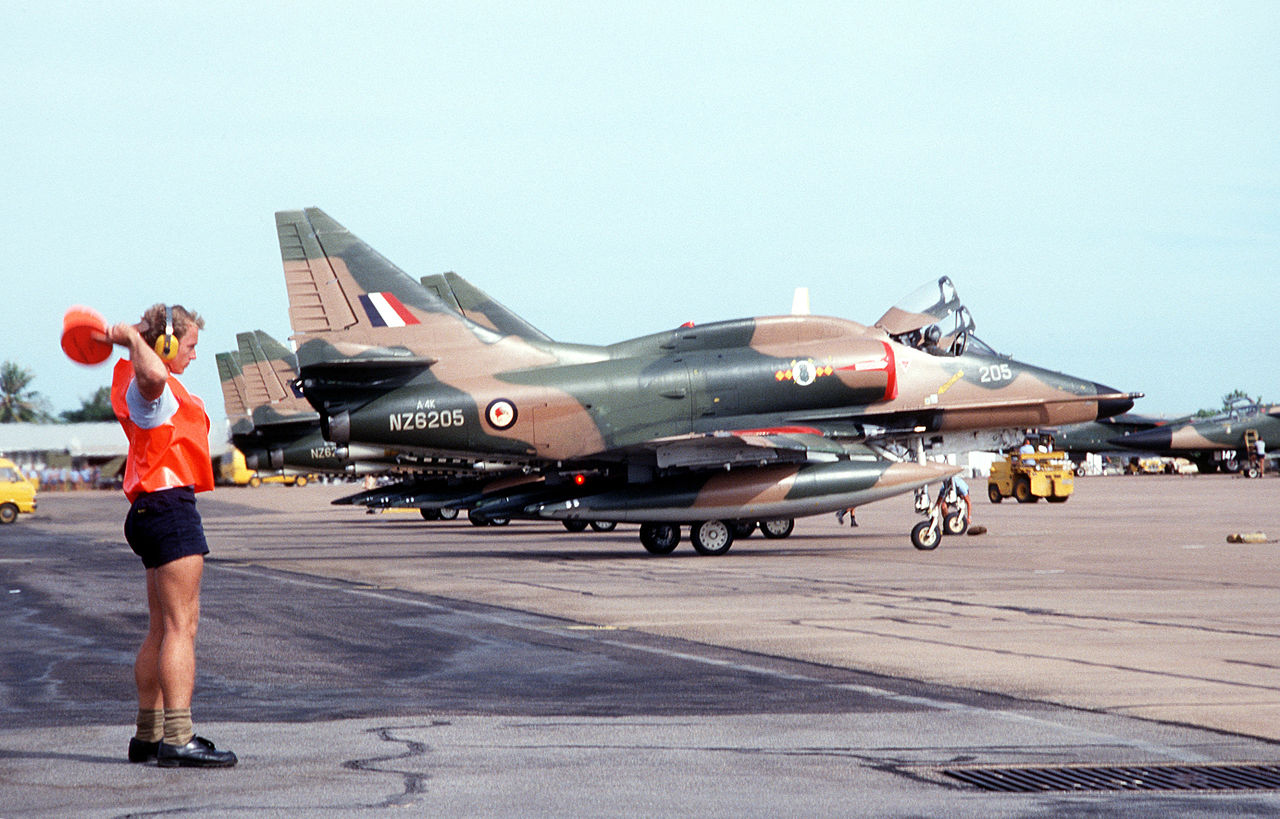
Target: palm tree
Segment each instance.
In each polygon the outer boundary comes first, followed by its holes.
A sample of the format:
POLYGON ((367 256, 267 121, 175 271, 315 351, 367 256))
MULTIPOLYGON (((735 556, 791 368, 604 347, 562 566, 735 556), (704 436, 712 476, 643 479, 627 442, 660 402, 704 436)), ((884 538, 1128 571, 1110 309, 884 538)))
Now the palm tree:
POLYGON ((43 407, 44 398, 38 393, 27 388, 34 379, 34 374, 11 361, 6 360, 0 367, 0 423, 23 422, 31 422, 45 419, 47 415, 43 407))

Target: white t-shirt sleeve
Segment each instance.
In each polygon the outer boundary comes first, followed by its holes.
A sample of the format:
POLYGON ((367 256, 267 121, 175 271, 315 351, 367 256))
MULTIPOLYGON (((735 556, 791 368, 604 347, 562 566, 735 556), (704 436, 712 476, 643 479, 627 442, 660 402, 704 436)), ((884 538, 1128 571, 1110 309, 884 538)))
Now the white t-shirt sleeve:
POLYGON ((141 395, 135 381, 131 381, 126 391, 126 401, 131 419, 139 428, 148 429, 158 427, 168 422, 178 410, 179 404, 170 387, 167 383, 161 395, 153 401, 149 401, 141 395))

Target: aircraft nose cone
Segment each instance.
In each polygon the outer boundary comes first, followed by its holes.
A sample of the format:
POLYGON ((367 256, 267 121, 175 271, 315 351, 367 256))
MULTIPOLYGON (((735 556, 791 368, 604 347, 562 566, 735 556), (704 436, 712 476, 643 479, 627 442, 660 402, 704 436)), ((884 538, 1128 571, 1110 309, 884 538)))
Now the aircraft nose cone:
POLYGON ((1094 382, 1097 396, 1106 396, 1098 400, 1097 420, 1109 418, 1125 413, 1132 409, 1134 405, 1134 398, 1141 394, 1127 394, 1102 384, 1094 382))

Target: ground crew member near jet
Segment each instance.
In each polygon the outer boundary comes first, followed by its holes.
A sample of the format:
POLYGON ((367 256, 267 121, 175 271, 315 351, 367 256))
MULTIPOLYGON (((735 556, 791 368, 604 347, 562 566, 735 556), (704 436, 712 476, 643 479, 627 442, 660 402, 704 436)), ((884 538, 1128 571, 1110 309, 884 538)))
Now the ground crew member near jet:
POLYGON ((138 694, 137 734, 129 742, 128 757, 131 762, 156 761, 162 767, 228 767, 237 763, 236 756, 195 735, 190 714, 195 675, 195 643, 204 555, 208 550, 194 494, 214 488, 208 442, 209 420, 202 401, 189 393, 177 378, 193 360, 203 318, 179 306, 155 305, 148 309, 138 324, 118 323, 107 330, 109 341, 127 348, 129 357, 118 361, 113 372, 111 403, 130 443, 122 488, 132 504, 124 525, 127 542, 145 565, 149 628, 133 666, 138 694))

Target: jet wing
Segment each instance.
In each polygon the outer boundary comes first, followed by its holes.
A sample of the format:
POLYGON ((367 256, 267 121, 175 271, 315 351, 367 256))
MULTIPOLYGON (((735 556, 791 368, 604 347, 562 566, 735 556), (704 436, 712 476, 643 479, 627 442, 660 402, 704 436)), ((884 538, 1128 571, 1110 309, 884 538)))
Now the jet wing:
MULTIPOLYGON (((892 433, 915 433, 937 430, 925 422, 936 412, 935 406, 925 405, 912 408, 903 408, 885 412, 874 411, 851 413, 843 409, 826 412, 805 413, 789 416, 789 420, 797 423, 874 425, 882 427, 892 433)), ((988 413, 995 414, 1008 410, 1042 407, 1048 404, 1067 404, 1087 402, 1126 404, 1131 406, 1134 399, 1142 397, 1143 393, 1100 392, 1093 395, 1082 395, 1055 397, 1050 401, 1040 398, 950 403, 944 408, 948 416, 955 416, 988 413)))

